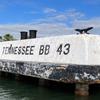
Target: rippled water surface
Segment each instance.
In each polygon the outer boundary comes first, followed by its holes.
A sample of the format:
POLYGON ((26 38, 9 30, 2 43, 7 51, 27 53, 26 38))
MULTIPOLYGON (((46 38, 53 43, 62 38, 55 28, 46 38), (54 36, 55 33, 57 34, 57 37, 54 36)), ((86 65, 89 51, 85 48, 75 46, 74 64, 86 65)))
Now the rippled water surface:
POLYGON ((30 84, 22 82, 14 81, 16 80, 4 79, 5 78, 1 79, 0 77, 0 100, 99 100, 100 98, 100 91, 98 91, 98 92, 87 97, 77 97, 73 94, 75 93, 68 93, 68 91, 65 91, 53 88, 51 88, 53 89, 44 87, 33 85, 35 84, 30 84))

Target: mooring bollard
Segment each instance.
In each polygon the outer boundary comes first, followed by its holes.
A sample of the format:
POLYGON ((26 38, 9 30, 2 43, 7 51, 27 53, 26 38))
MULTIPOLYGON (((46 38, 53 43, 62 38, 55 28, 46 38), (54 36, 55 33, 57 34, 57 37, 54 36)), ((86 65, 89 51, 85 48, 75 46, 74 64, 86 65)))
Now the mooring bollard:
POLYGON ((0 36, 0 42, 2 42, 2 36, 0 36))
POLYGON ((29 39, 34 38, 36 38, 37 32, 37 30, 29 30, 29 39))
POLYGON ((24 31, 22 31, 21 33, 20 31, 21 37, 20 38, 21 40, 26 39, 28 39, 28 32, 24 31))

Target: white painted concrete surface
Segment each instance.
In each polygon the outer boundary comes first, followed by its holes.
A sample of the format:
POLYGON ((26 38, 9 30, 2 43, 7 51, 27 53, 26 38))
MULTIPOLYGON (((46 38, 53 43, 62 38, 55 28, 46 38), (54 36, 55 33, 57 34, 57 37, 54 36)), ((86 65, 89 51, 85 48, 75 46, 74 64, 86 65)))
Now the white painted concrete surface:
POLYGON ((63 64, 70 64, 87 65, 100 65, 100 36, 98 35, 86 35, 82 34, 84 35, 68 35, 55 37, 45 38, 30 39, 24 40, 13 41, 5 42, 0 42, 0 60, 6 60, 23 61, 40 62, 58 63, 63 64), (11 51, 9 54, 9 50, 11 51), (45 49, 42 48, 44 47, 45 49), (41 51, 43 50, 44 52, 41 51), (40 51, 40 55, 39 53, 40 51))

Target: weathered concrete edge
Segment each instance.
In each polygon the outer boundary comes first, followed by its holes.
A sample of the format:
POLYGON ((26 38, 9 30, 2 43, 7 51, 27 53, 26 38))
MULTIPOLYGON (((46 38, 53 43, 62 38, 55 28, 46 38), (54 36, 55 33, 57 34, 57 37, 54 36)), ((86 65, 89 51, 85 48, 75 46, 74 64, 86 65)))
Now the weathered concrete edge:
POLYGON ((41 78, 51 80, 58 81, 66 83, 86 83, 91 84, 96 83, 100 83, 100 66, 94 66, 78 65, 66 65, 54 64, 40 63, 24 62, 8 61, 6 61, 0 60, 0 71, 3 71, 11 73, 23 75, 28 76, 41 78))

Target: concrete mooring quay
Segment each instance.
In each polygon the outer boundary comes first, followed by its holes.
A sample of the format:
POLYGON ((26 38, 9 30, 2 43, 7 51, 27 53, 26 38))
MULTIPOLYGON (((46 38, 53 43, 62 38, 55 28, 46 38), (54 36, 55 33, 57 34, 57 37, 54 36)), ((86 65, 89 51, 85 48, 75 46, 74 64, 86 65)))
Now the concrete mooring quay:
POLYGON ((100 82, 100 44, 99 39, 100 41, 100 36, 98 35, 89 35, 85 34, 75 35, 71 35, 59 36, 47 38, 40 38, 32 39, 37 36, 35 35, 31 35, 35 32, 36 34, 36 31, 32 31, 31 29, 29 37, 27 34, 27 32, 22 32, 20 33, 25 35, 20 37, 24 40, 11 41, 5 42, 0 42, 0 71, 2 72, 6 72, 13 73, 17 75, 21 75, 35 77, 50 80, 67 83, 76 83, 75 94, 80 95, 89 95, 89 85, 92 84, 99 84, 100 82))
POLYGON ((92 66, 76 65, 65 65, 61 66, 63 65, 50 64, 34 63, 17 62, 5 61, 0 61, 0 71, 2 71, 16 74, 34 77, 41 78, 49 80, 57 81, 67 83, 75 83, 76 85, 75 94, 78 95, 89 95, 89 85, 92 84, 96 84, 100 83, 100 66, 92 66))

